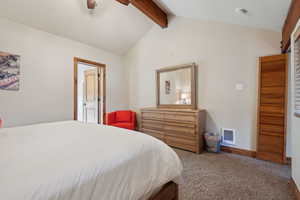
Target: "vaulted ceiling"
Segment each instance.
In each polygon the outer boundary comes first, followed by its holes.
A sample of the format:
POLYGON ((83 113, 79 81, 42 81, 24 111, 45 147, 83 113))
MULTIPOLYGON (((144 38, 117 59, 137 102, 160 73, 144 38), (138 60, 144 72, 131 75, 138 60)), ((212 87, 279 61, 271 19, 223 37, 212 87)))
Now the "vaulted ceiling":
POLYGON ((197 19, 208 20, 212 20, 235 24, 243 25, 280 31, 282 27, 292 0, 155 0, 169 9, 174 15, 179 16, 197 19), (243 8, 248 10, 248 13, 245 15, 238 15, 235 11, 236 8, 243 8))
MULTIPOLYGON (((86 9, 86 0, 51 0, 47 1, 33 0, 0 0, 0 16, 23 24, 78 41, 119 54, 123 54, 139 40, 153 26, 158 26, 133 6, 125 6, 119 3, 115 0, 97 0, 99 6, 93 11, 86 9)), ((206 20, 222 21, 222 22, 269 29, 280 31, 289 7, 291 0, 153 0, 156 2, 171 14, 184 17, 206 20), (250 12, 246 15, 239 15, 233 11, 236 8, 245 8, 250 12)))
POLYGON ((86 0, 28 0, 0 0, 0 17, 4 17, 14 21, 18 22, 52 33, 85 43, 89 45, 110 51, 114 53, 121 54, 125 52, 139 40, 154 24, 133 6, 124 6, 114 0, 99 0, 97 8, 92 11, 87 9, 86 0))

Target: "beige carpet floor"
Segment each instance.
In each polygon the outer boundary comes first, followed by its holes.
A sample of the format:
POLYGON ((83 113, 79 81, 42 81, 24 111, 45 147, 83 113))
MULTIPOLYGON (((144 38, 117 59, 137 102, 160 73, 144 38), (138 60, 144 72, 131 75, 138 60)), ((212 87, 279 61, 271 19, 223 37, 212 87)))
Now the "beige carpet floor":
POLYGON ((289 200, 294 199, 294 197, 289 184, 290 175, 291 171, 289 166, 285 165, 276 164, 255 159, 237 155, 225 153, 216 154, 210 153, 204 153, 199 155, 185 151, 174 149, 183 162, 184 168, 182 180, 179 186, 179 200, 289 200))

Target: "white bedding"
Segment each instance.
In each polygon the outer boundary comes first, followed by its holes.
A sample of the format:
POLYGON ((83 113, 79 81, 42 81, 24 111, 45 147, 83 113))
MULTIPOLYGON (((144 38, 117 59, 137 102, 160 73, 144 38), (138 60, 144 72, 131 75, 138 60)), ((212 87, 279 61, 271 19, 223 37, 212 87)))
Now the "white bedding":
POLYGON ((59 122, 12 128, 0 129, 0 200, 136 200, 144 198, 162 185, 180 176, 182 169, 182 164, 174 151, 162 142, 144 134, 114 127, 81 123, 72 121, 59 122))

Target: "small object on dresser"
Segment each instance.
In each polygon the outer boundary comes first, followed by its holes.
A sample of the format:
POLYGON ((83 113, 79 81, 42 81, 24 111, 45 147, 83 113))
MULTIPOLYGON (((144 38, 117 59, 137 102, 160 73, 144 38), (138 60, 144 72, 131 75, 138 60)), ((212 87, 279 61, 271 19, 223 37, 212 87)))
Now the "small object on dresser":
POLYGON ((221 138, 219 134, 213 133, 205 133, 204 137, 205 137, 206 146, 206 150, 209 152, 218 153, 220 152, 221 140, 221 138))

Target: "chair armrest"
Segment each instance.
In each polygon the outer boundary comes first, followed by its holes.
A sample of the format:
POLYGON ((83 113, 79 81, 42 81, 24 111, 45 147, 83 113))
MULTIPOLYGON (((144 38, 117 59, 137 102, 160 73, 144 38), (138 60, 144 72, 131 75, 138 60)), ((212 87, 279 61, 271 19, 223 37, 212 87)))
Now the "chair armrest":
POLYGON ((116 113, 114 112, 110 112, 112 113, 108 113, 106 116, 106 123, 107 125, 111 125, 116 122, 116 113))
POLYGON ((135 130, 136 128, 137 122, 136 118, 136 114, 137 113, 133 112, 131 114, 132 123, 135 130))

